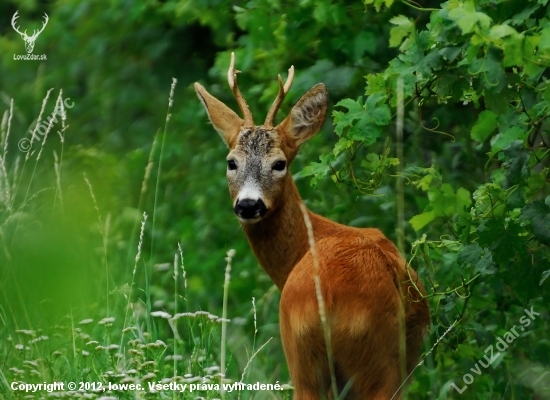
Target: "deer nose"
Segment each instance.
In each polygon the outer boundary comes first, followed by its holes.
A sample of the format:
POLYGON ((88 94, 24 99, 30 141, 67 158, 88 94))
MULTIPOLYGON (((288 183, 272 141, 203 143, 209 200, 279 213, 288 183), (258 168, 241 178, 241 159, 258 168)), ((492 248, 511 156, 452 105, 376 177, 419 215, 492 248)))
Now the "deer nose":
POLYGON ((256 218, 260 216, 264 215, 267 210, 264 202, 260 199, 256 200, 250 199, 239 199, 236 203, 234 210, 235 214, 240 217, 245 219, 249 219, 256 218))

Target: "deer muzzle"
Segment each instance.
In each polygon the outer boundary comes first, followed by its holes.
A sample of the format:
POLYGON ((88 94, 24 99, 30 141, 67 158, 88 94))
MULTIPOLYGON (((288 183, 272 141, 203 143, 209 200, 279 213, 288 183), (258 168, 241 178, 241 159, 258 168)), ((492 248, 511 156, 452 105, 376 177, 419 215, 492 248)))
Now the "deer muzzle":
POLYGON ((238 199, 234 207, 234 211, 241 221, 246 223, 247 222, 251 223, 256 222, 267 212, 267 208, 265 204, 261 199, 257 199, 257 200, 245 198, 246 199, 238 199))

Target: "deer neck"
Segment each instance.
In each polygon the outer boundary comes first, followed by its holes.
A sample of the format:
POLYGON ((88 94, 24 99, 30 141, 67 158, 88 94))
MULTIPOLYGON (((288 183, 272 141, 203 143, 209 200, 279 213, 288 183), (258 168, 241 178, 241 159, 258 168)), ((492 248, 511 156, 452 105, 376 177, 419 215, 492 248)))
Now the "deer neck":
MULTIPOLYGON (((260 264, 281 291, 292 269, 309 249, 308 234, 300 206, 302 201, 294 182, 290 176, 286 183, 283 200, 280 206, 268 217, 254 224, 241 224, 251 246, 260 264)), ((313 224, 315 224, 315 215, 308 211, 313 224)))

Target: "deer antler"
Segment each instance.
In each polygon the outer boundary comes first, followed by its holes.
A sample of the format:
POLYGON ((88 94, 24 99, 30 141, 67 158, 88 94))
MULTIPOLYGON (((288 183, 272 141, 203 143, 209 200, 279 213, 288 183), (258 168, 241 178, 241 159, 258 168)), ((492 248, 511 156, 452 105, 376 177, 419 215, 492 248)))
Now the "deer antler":
POLYGON ((42 28, 37 32, 35 29, 32 36, 34 38, 38 36, 45 28, 49 20, 49 18, 47 14, 45 13, 46 14, 42 17, 46 20, 43 23, 42 28))
POLYGON ((33 35, 29 37, 26 33, 26 30, 23 32, 20 31, 16 25, 16 21, 19 16, 17 11, 16 11, 12 18, 12 21, 11 21, 13 29, 22 36, 31 39, 36 38, 45 28, 49 20, 49 16, 45 13, 44 17, 42 17, 46 20, 44 21, 42 27, 39 31, 35 30, 34 29, 33 35))
POLYGON ((235 56, 232 51, 230 66, 228 72, 228 81, 229 85, 233 92, 239 106, 242 112, 244 119, 244 126, 254 126, 253 118, 249 108, 237 85, 237 73, 240 73, 240 71, 234 69, 235 60, 235 56))
POLYGON ((269 128, 273 127, 273 123, 276 115, 282 103, 292 84, 294 76, 294 68, 292 65, 288 71, 288 76, 286 81, 284 85, 280 74, 278 75, 279 87, 279 92, 268 113, 265 121, 264 126, 269 128))
POLYGON ((20 31, 16 25, 16 20, 19 16, 18 15, 18 11, 16 11, 16 12, 13 16, 11 21, 13 29, 18 33, 23 36, 23 35, 26 36, 26 29, 24 33, 20 31))

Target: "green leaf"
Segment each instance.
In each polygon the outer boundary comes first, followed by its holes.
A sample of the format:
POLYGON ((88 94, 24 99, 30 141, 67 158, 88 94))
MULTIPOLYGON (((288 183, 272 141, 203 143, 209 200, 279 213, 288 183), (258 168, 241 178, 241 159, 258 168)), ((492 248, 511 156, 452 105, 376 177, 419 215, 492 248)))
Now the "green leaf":
POLYGON ((469 191, 463 188, 459 188, 456 193, 455 204, 455 210, 459 212, 463 211, 463 209, 469 207, 472 203, 471 196, 469 191))
POLYGON ((349 99, 344 99, 337 103, 336 106, 341 106, 347 108, 348 112, 333 111, 333 115, 335 128, 335 132, 340 136, 342 135, 345 128, 352 126, 353 122, 361 118, 364 111, 362 101, 362 97, 359 97, 356 101, 349 99))
POLYGON ((473 1, 469 0, 463 3, 458 3, 458 6, 452 9, 448 14, 450 18, 455 20, 461 29, 463 34, 466 34, 474 32, 475 27, 478 26, 483 29, 488 29, 492 19, 487 15, 481 12, 477 12, 473 1))
POLYGON ((512 27, 506 24, 498 24, 500 25, 496 25, 492 26, 489 32, 489 36, 494 39, 497 39, 502 38, 506 36, 511 36, 518 35, 518 32, 512 27))
POLYGON ((523 55, 523 36, 517 35, 505 39, 502 46, 504 53, 504 57, 502 63, 504 67, 517 66, 521 66, 524 64, 523 55))
POLYGON ((375 153, 369 153, 361 162, 361 167, 370 172, 379 172, 383 171, 389 167, 399 165, 399 159, 390 157, 387 157, 387 154, 380 155, 375 153))
POLYGON ((444 301, 441 302, 441 309, 447 312, 451 311, 455 306, 456 304, 457 296, 455 293, 451 293, 451 294, 446 296, 444 300, 444 301))
POLYGON ((362 99, 361 95, 357 100, 353 100, 348 98, 340 101, 335 105, 337 106, 341 106, 347 108, 349 113, 359 113, 363 111, 363 106, 362 99))
POLYGON ((493 155, 504 149, 508 148, 512 143, 519 140, 522 141, 526 139, 529 133, 525 129, 525 127, 521 126, 511 126, 506 131, 496 134, 491 140, 491 154, 493 155))
POLYGON ((428 195, 430 202, 430 204, 438 217, 449 217, 456 212, 461 212, 464 208, 471 205, 470 193, 465 188, 459 188, 455 194, 451 186, 447 183, 438 188, 430 188, 428 191, 428 195))
POLYGON ((518 140, 513 142, 504 150, 504 154, 506 161, 503 165, 505 172, 505 176, 508 187, 515 185, 523 186, 528 178, 530 174, 529 164, 530 154, 529 150, 525 149, 522 141, 518 140))
POLYGON ((539 194, 542 189, 546 186, 550 171, 550 168, 544 168, 537 173, 533 171, 533 172, 527 181, 526 193, 526 197, 528 201, 534 200, 532 199, 539 194))
POLYGON ((337 157, 340 154, 353 146, 353 141, 348 139, 344 137, 341 137, 335 145, 332 153, 337 157))
POLYGON ((417 189, 419 189, 423 191, 427 191, 431 186, 432 181, 434 177, 433 175, 429 174, 428 174, 417 181, 415 185, 417 189))
POLYGON ((409 220, 409 222, 415 231, 418 231, 434 220, 436 217, 436 215, 434 211, 428 211, 430 212, 425 212, 421 214, 416 215, 409 220))
POLYGON ((377 125, 382 126, 388 125, 391 121, 391 113, 389 107, 385 103, 387 99, 386 95, 381 93, 377 93, 367 97, 366 104, 365 104, 367 113, 366 114, 366 118, 368 118, 370 123, 373 123, 377 125))
POLYGON ((376 140, 382 135, 382 130, 377 126, 373 124, 369 121, 367 117, 364 117, 357 122, 348 132, 348 136, 351 140, 363 142, 365 146, 369 146, 376 142, 376 140))
POLYGON ((433 180, 433 176, 429 174, 418 181, 414 182, 417 188, 427 189, 429 202, 428 210, 421 214, 415 216, 409 221, 415 230, 417 231, 438 217, 444 217, 448 218, 457 213, 463 212, 464 208, 470 206, 472 202, 470 194, 465 188, 459 188, 455 194, 450 184, 443 184, 438 188, 429 185, 433 180))
POLYGON ((540 286, 541 277, 549 265, 545 259, 538 260, 533 265, 531 255, 525 259, 511 263, 501 276, 504 283, 508 285, 512 288, 514 293, 519 299, 521 301, 526 303, 533 298, 542 296, 543 292, 540 286))
POLYGON ((439 70, 443 63, 443 60, 437 48, 431 46, 430 38, 427 31, 422 31, 417 35, 416 35, 405 53, 399 57, 402 61, 411 66, 411 72, 415 72, 416 77, 420 80, 431 75, 432 71, 439 70))
POLYGON ((325 175, 329 170, 328 166, 320 162, 311 162, 311 163, 303 168, 298 174, 299 177, 315 176, 320 174, 325 175))
POLYGON ((389 22, 397 26, 392 27, 390 31, 390 37, 389 41, 390 47, 396 47, 400 46, 404 38, 409 37, 414 30, 414 21, 402 15, 398 15, 398 16, 391 18, 389 22))
POLYGON ((461 47, 454 47, 450 46, 452 47, 446 47, 440 50, 439 53, 440 54, 446 58, 447 60, 451 61, 451 62, 455 60, 457 56, 461 53, 462 49, 461 47))
POLYGON ((317 181, 326 175, 331 172, 330 165, 334 160, 332 153, 327 153, 329 154, 324 154, 319 157, 320 162, 312 162, 308 165, 303 168, 297 175, 299 177, 305 177, 312 176, 310 183, 311 187, 316 187, 317 181))
POLYGON ((379 92, 385 92, 386 88, 386 79, 383 74, 369 74, 365 77, 367 81, 366 94, 369 95, 379 92))
POLYGON ((483 83, 485 88, 492 91, 496 93, 500 93, 502 89, 506 86, 506 77, 501 61, 500 53, 494 48, 489 48, 484 61, 486 73, 483 76, 483 83))
POLYGON ((470 239, 471 228, 472 224, 472 218, 471 214, 466 212, 462 212, 459 216, 458 220, 456 224, 456 231, 460 240, 465 243, 468 243, 470 239))
MULTIPOLYGON (((393 86, 395 87, 397 79, 400 78, 403 80, 403 88, 404 96, 411 96, 414 92, 416 83, 415 68, 405 63, 397 58, 391 60, 387 69, 384 75, 385 79, 393 79, 393 86)), ((396 107, 397 101, 396 96, 393 96, 392 105, 396 107)))
POLYGON ((361 167, 362 167, 369 171, 374 172, 380 165, 380 160, 381 156, 375 153, 369 153, 365 158, 365 159, 361 161, 361 167))
POLYGON ((537 10, 540 6, 539 4, 534 5, 534 6, 525 8, 518 13, 512 17, 511 24, 517 26, 523 24, 529 17, 533 12, 537 10))
POLYGON ((483 275, 494 274, 497 270, 492 259, 491 252, 486 248, 482 249, 478 243, 471 243, 473 244, 466 245, 462 248, 457 257, 458 264, 464 266, 473 265, 476 271, 483 275))
POLYGON ((343 135, 345 129, 348 128, 347 138, 353 140, 362 142, 366 146, 373 144, 382 133, 380 126, 388 125, 391 121, 391 115, 389 107, 385 104, 387 97, 381 93, 376 93, 368 97, 364 106, 360 96, 357 101, 349 99, 344 99, 335 105, 347 108, 348 112, 345 113, 338 111, 333 112, 336 133, 340 136, 343 135))
POLYGON ((507 223, 504 218, 492 218, 483 221, 477 230, 478 234, 478 243, 482 246, 490 249, 494 260, 497 264, 503 267, 507 267, 509 262, 527 258, 527 248, 524 242, 524 237, 525 230, 516 222, 512 220, 507 223))
POLYGON ((507 98, 499 93, 496 93, 488 89, 484 89, 484 99, 486 107, 488 108, 497 114, 506 114, 509 108, 507 98))
POLYGON ((389 8, 393 4, 393 0, 363 0, 363 1, 365 5, 372 4, 373 4, 377 12, 379 12, 381 9, 382 5, 384 5, 389 8))
POLYGON ((550 102, 550 84, 547 80, 547 83, 545 89, 543 93, 543 97, 549 104, 550 102))
POLYGON ((501 217, 506 209, 506 204, 507 194, 500 185, 492 183, 486 183, 486 184, 479 186, 474 193, 473 197, 475 201, 475 205, 473 209, 476 215, 485 215, 489 214, 495 217, 501 217))
POLYGON ((497 116, 494 112, 489 110, 485 110, 480 113, 476 122, 471 131, 471 138, 480 142, 484 142, 487 138, 498 125, 497 116))
POLYGON ((479 272, 483 275, 495 274, 498 270, 495 265, 492 259, 492 256, 489 250, 485 247, 484 253, 481 259, 475 265, 475 272, 479 272))
POLYGON ((543 52, 550 52, 550 27, 545 27, 540 33, 540 35, 539 50, 543 52))
POLYGON ((519 218, 524 222, 531 221, 531 229, 536 239, 545 244, 550 246, 550 207, 541 200, 536 200, 525 206, 522 210, 519 218))
POLYGON ((474 264, 481 258, 482 254, 482 249, 478 243, 472 243, 467 245, 463 246, 457 257, 457 264, 467 266, 465 265, 474 264))

